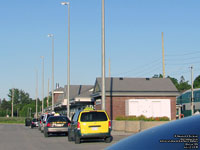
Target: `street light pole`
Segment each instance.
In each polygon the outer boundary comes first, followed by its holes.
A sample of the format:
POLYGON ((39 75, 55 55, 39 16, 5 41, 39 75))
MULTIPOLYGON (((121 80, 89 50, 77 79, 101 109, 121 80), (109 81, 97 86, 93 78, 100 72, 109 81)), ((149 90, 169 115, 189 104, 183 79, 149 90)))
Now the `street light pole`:
POLYGON ((105 4, 104 0, 102 0, 102 110, 103 110, 107 109, 105 107, 105 4))
POLYGON ((54 35, 52 34, 47 34, 49 35, 47 36, 52 38, 52 111, 54 111, 54 35))
POLYGON ((38 116, 38 72, 36 68, 36 120, 38 116))
POLYGON ((41 56, 42 62, 42 113, 44 113, 44 56, 41 56))
POLYGON ((12 90, 12 112, 11 116, 13 117, 13 110, 14 98, 14 87, 12 90))
POLYGON ((70 119, 70 108, 69 104, 70 106, 69 100, 70 102, 70 91, 69 93, 70 89, 70 3, 68 2, 64 2, 60 3, 63 5, 67 5, 68 7, 68 62, 67 77, 67 115, 70 119))
POLYGON ((194 113, 194 102, 193 89, 193 66, 191 66, 191 117, 194 113))

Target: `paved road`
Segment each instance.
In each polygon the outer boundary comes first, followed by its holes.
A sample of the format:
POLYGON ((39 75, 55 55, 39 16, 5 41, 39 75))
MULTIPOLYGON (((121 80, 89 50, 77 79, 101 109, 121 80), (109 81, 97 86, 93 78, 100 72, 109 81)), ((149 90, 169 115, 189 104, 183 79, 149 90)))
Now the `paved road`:
POLYGON ((119 133, 113 133, 114 138, 112 143, 105 143, 102 141, 94 141, 84 142, 80 144, 74 144, 74 142, 68 142, 67 137, 65 136, 54 136, 46 138, 44 136, 38 129, 31 129, 22 125, 2 124, 0 124, 0 150, 92 150, 96 150, 103 149, 114 143, 115 143, 121 139, 126 137, 130 135, 131 134, 123 134, 123 135, 119 133))

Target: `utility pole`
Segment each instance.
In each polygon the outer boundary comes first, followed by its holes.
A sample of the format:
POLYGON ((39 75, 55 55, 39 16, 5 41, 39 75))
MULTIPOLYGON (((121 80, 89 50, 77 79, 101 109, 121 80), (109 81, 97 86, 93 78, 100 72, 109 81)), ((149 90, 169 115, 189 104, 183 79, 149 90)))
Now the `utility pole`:
POLYGON ((8 116, 8 109, 7 107, 6 112, 7 116, 6 117, 8 116))
POLYGON ((48 80, 48 87, 47 100, 47 107, 49 107, 49 78, 48 80))
POLYGON ((105 4, 104 0, 102 0, 102 110, 106 110, 105 105, 105 4))
POLYGON ((111 77, 111 68, 110 57, 109 60, 109 77, 111 77))
POLYGON ((165 61, 164 56, 164 44, 163 31, 162 34, 162 58, 163 72, 163 78, 165 78, 165 64, 164 59, 165 61))
POLYGON ((193 101, 194 103, 193 89, 193 66, 191 66, 191 115, 195 114, 194 113, 194 104, 193 101))
POLYGON ((68 84, 67 93, 67 115, 69 119, 70 117, 70 105, 69 107, 70 103, 70 3, 69 2, 67 3, 68 7, 68 63, 67 78, 67 86, 68 84))
POLYGON ((52 38, 52 111, 54 111, 54 35, 52 34, 47 34, 49 35, 47 36, 52 38))
POLYGON ((13 117, 13 109, 14 97, 14 87, 12 90, 12 112, 11 116, 13 117))
POLYGON ((31 114, 32 108, 30 108, 30 117, 31 119, 31 114))
POLYGON ((69 107, 70 103, 70 2, 61 2, 62 5, 67 5, 68 7, 68 55, 67 70, 67 115, 70 119, 70 105, 69 107))
POLYGON ((44 56, 41 56, 42 60, 42 113, 44 113, 44 56))
POLYGON ((36 120, 38 116, 38 71, 36 69, 36 120))
POLYGON ((19 117, 19 108, 17 108, 17 117, 19 117))

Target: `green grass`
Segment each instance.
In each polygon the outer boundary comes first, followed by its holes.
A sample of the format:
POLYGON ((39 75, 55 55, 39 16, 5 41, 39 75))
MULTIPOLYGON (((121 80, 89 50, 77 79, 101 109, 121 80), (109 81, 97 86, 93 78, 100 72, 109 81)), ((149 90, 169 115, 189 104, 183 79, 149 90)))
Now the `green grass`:
POLYGON ((25 124, 25 118, 23 117, 12 117, 14 118, 10 117, 9 118, 5 117, 0 117, 0 123, 4 123, 17 124, 25 124))

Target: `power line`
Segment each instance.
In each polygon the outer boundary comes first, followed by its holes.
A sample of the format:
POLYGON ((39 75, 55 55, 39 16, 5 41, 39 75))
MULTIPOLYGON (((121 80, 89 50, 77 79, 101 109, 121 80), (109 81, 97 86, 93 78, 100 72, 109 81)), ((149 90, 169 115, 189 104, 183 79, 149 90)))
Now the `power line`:
POLYGON ((200 61, 196 62, 192 62, 182 63, 170 63, 172 64, 168 63, 170 64, 166 63, 166 65, 174 65, 172 66, 177 65, 177 66, 180 65, 188 65, 188 66, 192 64, 200 64, 200 61))
POLYGON ((149 66, 154 64, 154 66, 159 64, 160 66, 161 62, 161 57, 158 58, 154 60, 149 63, 143 64, 145 65, 138 66, 127 71, 115 74, 112 76, 118 76, 124 74, 128 74, 135 71, 136 70, 143 70, 143 72, 145 68, 151 68, 149 66))
POLYGON ((199 49, 198 51, 190 52, 188 52, 180 54, 167 54, 164 56, 180 56, 191 55, 195 54, 200 53, 199 49))

